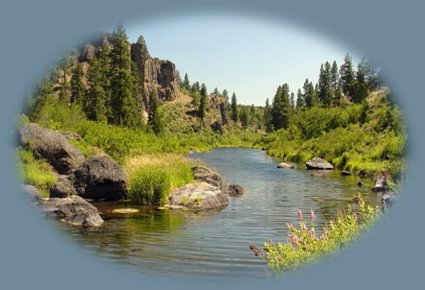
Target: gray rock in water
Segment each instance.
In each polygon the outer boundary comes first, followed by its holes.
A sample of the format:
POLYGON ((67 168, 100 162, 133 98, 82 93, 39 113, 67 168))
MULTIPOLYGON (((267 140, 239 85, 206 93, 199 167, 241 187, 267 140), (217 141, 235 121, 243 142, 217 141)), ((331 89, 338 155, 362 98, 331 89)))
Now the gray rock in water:
POLYGON ((196 166, 193 169, 192 168, 195 180, 202 181, 203 181, 217 187, 222 187, 223 185, 223 181, 220 175, 214 171, 206 167, 202 166, 196 166))
POLYGON ((92 205, 79 196, 74 195, 70 197, 64 198, 51 198, 43 204, 43 210, 49 215, 62 220, 72 225, 78 226, 89 227, 98 227, 103 224, 103 220, 100 216, 97 208, 92 205))
POLYGON ((278 163, 277 168, 292 169, 294 168, 294 165, 293 165, 286 163, 283 162, 279 164, 278 163))
POLYGON ((200 181, 200 182, 191 183, 177 189, 172 192, 169 197, 169 206, 181 206, 189 209, 196 210, 207 210, 220 208, 226 206, 228 203, 228 195, 219 188, 208 183, 200 181))
POLYGON ((314 169, 327 170, 334 169, 334 166, 325 160, 317 157, 314 157, 314 158, 306 162, 306 165, 307 169, 314 169))
POLYGON ((97 200, 117 200, 127 198, 127 175, 121 166, 107 156, 95 156, 88 159, 70 175, 70 178, 73 182, 73 184, 76 189, 79 196, 90 199, 97 200))
POLYGON ((243 195, 244 191, 244 190, 240 185, 236 184, 232 184, 228 186, 227 192, 229 195, 230 196, 235 197, 243 195))
POLYGON ((25 184, 22 187, 25 194, 29 197, 30 201, 37 205, 41 204, 43 200, 42 194, 41 193, 38 189, 31 185, 25 184))
POLYGON ((344 171, 346 170, 342 171, 341 172, 341 176, 348 176, 352 175, 352 173, 348 171, 344 171))
POLYGON ((25 148, 33 150, 35 158, 44 158, 51 164, 58 173, 63 174, 69 174, 76 168, 81 165, 84 160, 84 156, 82 152, 73 145, 69 143, 67 139, 61 134, 49 129, 40 126, 36 124, 29 123, 22 126, 19 131, 20 139, 20 145, 25 148))
POLYGON ((69 197, 69 196, 77 194, 77 192, 68 176, 64 175, 60 175, 57 180, 56 184, 54 185, 50 188, 49 197, 51 198, 55 197, 62 198, 69 197))
POLYGON ((386 178, 384 177, 378 177, 378 178, 375 183, 374 187, 372 189, 373 192, 380 192, 389 190, 388 184, 386 178))

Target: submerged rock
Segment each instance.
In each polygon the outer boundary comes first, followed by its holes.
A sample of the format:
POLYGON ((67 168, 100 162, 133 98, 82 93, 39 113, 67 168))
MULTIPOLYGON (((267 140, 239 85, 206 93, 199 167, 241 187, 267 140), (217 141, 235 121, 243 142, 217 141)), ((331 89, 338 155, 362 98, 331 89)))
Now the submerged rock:
POLYGON ((315 170, 312 174, 311 172, 311 176, 316 177, 324 177, 325 176, 324 173, 316 171, 315 170))
POLYGON ((98 227, 103 224, 103 220, 100 216, 98 212, 97 208, 92 205, 79 196, 74 195, 70 197, 64 198, 51 198, 45 202, 44 202, 42 206, 44 211, 49 215, 62 220, 72 225, 78 226, 89 227, 98 227))
POLYGON ((350 176, 353 174, 351 172, 347 171, 343 170, 345 171, 341 171, 341 176, 350 176))
POLYGON ((382 208, 385 209, 392 206, 393 204, 397 202, 398 198, 396 194, 394 192, 390 192, 383 195, 383 196, 381 200, 382 208))
POLYGON ((20 145, 25 148, 32 150, 36 158, 45 158, 59 174, 69 174, 76 168, 81 165, 84 160, 84 156, 82 152, 73 145, 69 143, 67 139, 61 134, 52 130, 45 128, 33 123, 29 123, 22 126, 19 131, 20 145))
POLYGON ((169 206, 173 207, 177 206, 195 210, 204 210, 220 208, 228 204, 228 195, 222 191, 219 187, 215 186, 203 181, 199 181, 194 183, 188 184, 175 190, 170 194, 169 199, 169 206))
POLYGON ((294 167, 295 166, 287 163, 281 162, 283 163, 278 164, 277 167, 278 168, 293 169, 294 167))
POLYGON ((314 158, 306 162, 306 165, 307 169, 314 169, 327 170, 334 169, 334 166, 325 160, 317 157, 314 157, 314 158))
POLYGON ((70 177, 80 197, 96 200, 119 200, 127 197, 127 175, 121 166, 110 158, 106 156, 95 156, 86 160, 81 166, 76 169, 70 177))
POLYGON ((227 192, 229 196, 235 197, 243 195, 244 191, 244 190, 240 185, 236 184, 232 184, 228 186, 227 192))

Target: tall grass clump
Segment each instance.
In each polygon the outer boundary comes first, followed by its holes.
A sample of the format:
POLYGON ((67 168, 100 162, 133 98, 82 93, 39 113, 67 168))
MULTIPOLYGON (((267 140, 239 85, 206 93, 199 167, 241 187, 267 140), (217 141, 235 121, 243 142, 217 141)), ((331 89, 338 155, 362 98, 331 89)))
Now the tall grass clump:
POLYGON ((146 205, 162 205, 166 203, 170 189, 170 177, 166 170, 161 168, 150 166, 148 166, 135 171, 130 180, 129 187, 129 197, 133 203, 137 204, 146 205))
MULTIPOLYGON (((373 225, 380 213, 379 207, 375 207, 366 204, 360 195, 358 195, 359 205, 357 211, 353 211, 351 207, 339 212, 337 217, 324 226, 320 235, 316 232, 314 211, 310 211, 310 221, 304 221, 302 212, 298 211, 299 226, 296 227, 291 224, 287 224, 289 232, 288 238, 286 243, 264 243, 264 253, 259 254, 266 262, 271 269, 277 272, 292 270, 298 267, 315 261, 331 254, 358 238, 360 234, 373 225)), ((259 250, 257 248, 257 255, 259 250)))
POLYGON ((48 197, 50 187, 56 183, 57 179, 52 167, 44 160, 40 159, 40 160, 35 159, 31 151, 28 151, 21 148, 17 148, 16 151, 17 164, 19 173, 23 183, 32 185, 40 190, 44 197, 48 197))
POLYGON ((181 155, 175 154, 148 154, 132 157, 127 159, 124 166, 129 175, 129 197, 133 203, 145 205, 162 205, 167 202, 169 193, 175 188, 180 187, 193 181, 192 167, 198 163, 188 159, 181 155))

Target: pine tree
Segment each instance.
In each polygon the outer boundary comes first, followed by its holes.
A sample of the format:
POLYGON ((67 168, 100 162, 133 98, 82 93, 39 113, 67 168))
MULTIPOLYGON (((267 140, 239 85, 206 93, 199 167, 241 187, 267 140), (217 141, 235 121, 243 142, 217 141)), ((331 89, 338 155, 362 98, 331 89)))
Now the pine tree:
POLYGON ((304 106, 308 108, 310 108, 317 105, 317 96, 316 91, 313 85, 314 84, 307 79, 306 79, 304 83, 303 90, 304 106))
POLYGON ((200 85, 198 81, 197 81, 193 83, 191 88, 192 92, 199 92, 200 90, 200 85))
POLYGON ((369 92, 368 81, 367 83, 368 72, 368 68, 365 60, 363 58, 362 60, 358 65, 357 75, 356 76, 355 91, 352 97, 352 101, 355 103, 362 103, 367 96, 369 92))
POLYGON ((272 111, 272 122, 275 129, 287 128, 289 125, 290 106, 289 93, 289 87, 287 83, 283 85, 278 87, 277 91, 273 100, 272 111))
POLYGON ((269 103, 269 99, 267 97, 264 110, 264 124, 266 131, 266 132, 270 132, 273 130, 272 121, 272 113, 271 108, 269 103))
POLYGON ((150 126, 156 135, 159 135, 163 133, 164 129, 164 125, 162 116, 160 112, 159 111, 159 105, 160 105, 158 97, 156 90, 153 90, 149 98, 148 118, 148 122, 150 126))
POLYGON ((301 91, 301 89, 298 89, 297 93, 296 108, 299 109, 303 108, 304 106, 304 99, 303 95, 301 91))
POLYGON ((215 96, 219 96, 220 94, 218 88, 216 87, 213 92, 213 93, 215 96))
POLYGON ((352 97, 354 93, 355 89, 355 72, 354 74, 352 63, 351 56, 347 53, 344 59, 344 63, 341 65, 340 70, 340 83, 342 91, 346 96, 352 97))
POLYGON ((78 104, 82 106, 85 95, 86 89, 83 81, 84 75, 84 74, 81 63, 78 62, 74 69, 72 70, 72 74, 70 84, 71 97, 70 101, 74 104, 78 104))
POLYGON ((106 115, 109 121, 111 118, 111 95, 110 74, 111 62, 110 57, 110 53, 111 49, 108 41, 104 38, 99 48, 98 55, 97 59, 98 59, 100 74, 100 83, 104 90, 106 94, 105 103, 107 110, 106 115))
POLYGON ((291 92, 290 97, 290 106, 293 111, 295 108, 295 96, 293 92, 291 92))
POLYGON ((183 88, 187 89, 188 91, 190 88, 190 83, 189 78, 187 73, 185 73, 183 83, 183 88))
POLYGON ((238 114, 237 99, 236 94, 233 92, 231 100, 231 118, 233 121, 235 125, 238 120, 238 114))
POLYGON ((322 63, 320 70, 319 81, 318 86, 319 84, 319 91, 318 98, 321 104, 325 107, 329 107, 331 103, 333 97, 332 88, 331 66, 329 62, 326 62, 324 67, 322 63))
POLYGON ((112 35, 111 66, 111 106, 112 112, 111 119, 114 124, 129 127, 137 127, 140 123, 140 114, 138 108, 137 96, 134 96, 133 81, 131 67, 131 61, 129 47, 129 43, 124 29, 121 23, 114 30, 112 35))
POLYGON ((103 84, 102 73, 100 65, 98 60, 96 56, 91 59, 89 69, 87 75, 88 89, 86 97, 84 98, 83 107, 84 110, 88 119, 100 122, 107 122, 107 109, 106 105, 107 101, 107 95, 104 89, 103 84))
POLYGON ((337 61, 334 61, 331 68, 331 84, 333 95, 333 97, 332 102, 334 106, 336 106, 340 105, 342 94, 339 82, 340 83, 338 70, 338 66, 336 62, 337 61))
POLYGON ((198 111, 198 115, 201 119, 203 125, 204 122, 204 119, 206 115, 206 107, 208 102, 207 89, 204 83, 201 85, 200 94, 200 98, 198 111))

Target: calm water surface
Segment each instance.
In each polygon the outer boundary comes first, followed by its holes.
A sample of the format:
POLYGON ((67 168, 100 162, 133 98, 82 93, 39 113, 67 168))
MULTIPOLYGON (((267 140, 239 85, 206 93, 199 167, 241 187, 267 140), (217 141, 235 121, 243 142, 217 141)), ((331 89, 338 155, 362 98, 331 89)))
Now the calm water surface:
POLYGON ((223 148, 207 153, 187 155, 191 158, 200 159, 223 175, 226 182, 240 184, 245 190, 245 194, 238 198, 230 198, 229 206, 219 211, 197 214, 186 212, 140 208, 140 213, 123 215, 110 213, 121 205, 96 204, 105 220, 104 227, 95 231, 86 231, 69 227, 66 231, 81 243, 90 251, 112 260, 135 266, 146 272, 152 271, 164 275, 192 275, 216 278, 241 276, 259 278, 266 277, 271 274, 263 261, 253 255, 248 248, 251 243, 261 248, 265 241, 285 241, 287 236, 286 223, 297 223, 297 210, 300 209, 307 214, 313 208, 317 217, 317 224, 324 224, 336 214, 337 209, 352 203, 353 194, 361 192, 366 200, 379 205, 380 195, 370 192, 371 184, 358 188, 358 177, 341 177, 337 171, 326 172, 326 177, 314 177, 302 166, 293 170, 276 168, 277 162, 260 150, 233 148, 223 148))

